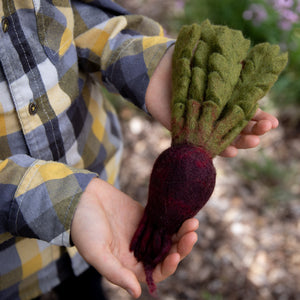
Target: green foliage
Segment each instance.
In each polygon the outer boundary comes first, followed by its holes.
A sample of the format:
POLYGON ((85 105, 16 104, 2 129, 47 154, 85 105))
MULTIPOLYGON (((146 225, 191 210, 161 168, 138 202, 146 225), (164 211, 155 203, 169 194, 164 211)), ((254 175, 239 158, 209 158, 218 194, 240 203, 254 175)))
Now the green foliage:
POLYGON ((185 13, 179 22, 180 26, 183 24, 190 24, 196 22, 201 22, 208 18, 212 23, 216 24, 225 25, 237 29, 244 29, 245 24, 240 16, 242 15, 248 4, 248 0, 242 0, 238 1, 232 0, 187 0, 185 7, 185 13))

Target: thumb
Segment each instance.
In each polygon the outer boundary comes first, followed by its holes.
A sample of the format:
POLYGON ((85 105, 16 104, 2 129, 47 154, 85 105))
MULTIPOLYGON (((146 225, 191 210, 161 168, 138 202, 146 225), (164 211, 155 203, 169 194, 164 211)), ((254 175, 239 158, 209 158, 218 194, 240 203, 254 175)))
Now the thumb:
POLYGON ((93 265, 97 270, 103 276, 112 283, 121 287, 125 289, 129 294, 135 298, 138 298, 141 294, 141 287, 139 283, 135 274, 130 270, 123 266, 117 258, 112 254, 110 250, 105 247, 102 251, 97 253, 102 253, 98 258, 97 263, 95 260, 93 265))

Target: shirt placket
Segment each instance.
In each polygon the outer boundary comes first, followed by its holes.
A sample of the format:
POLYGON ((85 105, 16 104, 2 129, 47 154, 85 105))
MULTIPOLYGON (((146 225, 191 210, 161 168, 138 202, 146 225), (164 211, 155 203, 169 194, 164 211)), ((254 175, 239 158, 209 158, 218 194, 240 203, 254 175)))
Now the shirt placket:
POLYGON ((40 73, 34 56, 32 46, 25 37, 19 17, 15 10, 13 1, 3 1, 3 9, 4 15, 1 21, 1 33, 0 54, 0 58, 3 69, 20 123, 30 155, 36 158, 51 160, 58 160, 61 155, 61 148, 56 145, 56 135, 59 135, 58 125, 55 121, 55 115, 51 109, 40 73))

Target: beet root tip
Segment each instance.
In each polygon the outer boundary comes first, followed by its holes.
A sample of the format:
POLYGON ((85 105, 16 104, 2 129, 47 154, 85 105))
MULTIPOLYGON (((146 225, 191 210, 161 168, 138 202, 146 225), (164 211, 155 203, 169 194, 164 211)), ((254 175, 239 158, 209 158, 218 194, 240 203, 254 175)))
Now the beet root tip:
POLYGON ((155 223, 152 223, 149 218, 149 213, 146 208, 145 212, 135 233, 132 239, 130 246, 130 251, 133 251, 135 256, 137 260, 143 262, 146 279, 149 291, 152 296, 156 296, 156 286, 153 279, 153 272, 157 264, 159 264, 166 256, 169 252, 172 244, 171 235, 167 234, 163 228, 157 227, 155 223))
POLYGON ((157 288, 155 283, 153 279, 153 272, 154 270, 152 266, 149 266, 145 265, 144 267, 146 278, 146 280, 148 288, 150 295, 156 298, 158 296, 157 293, 157 288))

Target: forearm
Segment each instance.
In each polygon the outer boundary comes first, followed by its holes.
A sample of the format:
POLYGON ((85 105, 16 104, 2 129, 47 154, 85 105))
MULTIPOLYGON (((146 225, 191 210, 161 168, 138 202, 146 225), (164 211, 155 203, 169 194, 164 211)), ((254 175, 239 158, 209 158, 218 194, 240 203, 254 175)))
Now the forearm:
POLYGON ((174 49, 174 46, 171 46, 167 51, 159 63, 152 76, 146 92, 145 103, 146 101, 146 106, 150 114, 165 127, 170 130, 171 128, 171 109, 172 87, 172 81, 171 77, 172 75, 172 57, 174 49))

